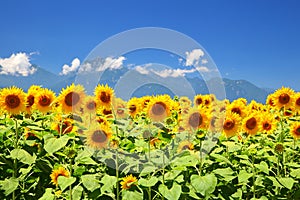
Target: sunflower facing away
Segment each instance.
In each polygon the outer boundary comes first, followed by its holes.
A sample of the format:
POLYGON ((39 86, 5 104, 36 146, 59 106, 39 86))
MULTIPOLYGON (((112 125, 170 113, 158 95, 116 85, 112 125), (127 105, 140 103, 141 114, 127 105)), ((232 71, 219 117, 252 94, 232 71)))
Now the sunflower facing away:
POLYGON ((123 179, 120 184, 121 184, 121 188, 124 190, 127 190, 131 188, 133 184, 134 185, 137 184, 137 178, 135 177, 131 174, 127 176, 123 178, 123 179))
POLYGON ((66 113, 68 113, 80 111, 85 95, 84 87, 80 85, 74 85, 74 82, 73 84, 69 86, 65 89, 63 89, 57 99, 58 102, 62 111, 66 113))
POLYGON ((53 170, 50 176, 51 178, 51 182, 54 183, 52 184, 57 186, 58 184, 58 177, 61 176, 68 177, 70 176, 68 171, 63 167, 58 167, 58 168, 53 170))
POLYGON ((281 109, 283 107, 290 107, 292 106, 295 92, 291 89, 290 88, 282 87, 282 88, 277 90, 274 94, 274 103, 277 109, 281 109))
POLYGON ((162 121, 171 114, 170 109, 171 111, 171 102, 172 104, 170 97, 165 95, 160 95, 162 96, 157 96, 152 98, 149 102, 146 108, 147 115, 151 120, 155 122, 162 121))
POLYGON ((52 109, 52 105, 51 105, 54 101, 56 97, 54 92, 48 89, 44 88, 43 88, 39 90, 35 98, 35 102, 33 108, 38 110, 43 113, 47 113, 48 112, 52 109))
POLYGON ((11 87, 9 88, 5 88, 1 90, 0 95, 0 106, 3 111, 9 114, 18 114, 21 112, 25 111, 26 107, 26 95, 23 91, 22 89, 15 87, 11 87))
POLYGON ((99 85, 95 88, 94 92, 95 98, 97 105, 108 108, 112 108, 111 107, 113 101, 114 95, 114 90, 107 85, 99 85))
POLYGON ((235 113, 229 112, 227 112, 224 120, 221 120, 223 124, 223 134, 228 138, 232 137, 238 134, 238 133, 240 129, 240 123, 241 119, 239 115, 235 113))
POLYGON ((111 129, 107 126, 103 125, 98 125, 98 124, 90 127, 90 129, 86 131, 85 136, 86 134, 86 144, 92 148, 97 149, 101 149, 107 147, 107 144, 112 135, 111 129))
POLYGON ((290 133, 294 138, 295 139, 300 139, 300 122, 293 122, 290 126, 290 133))
POLYGON ((179 153, 185 150, 193 150, 194 149, 194 145, 189 141, 183 141, 179 143, 177 152, 179 153))

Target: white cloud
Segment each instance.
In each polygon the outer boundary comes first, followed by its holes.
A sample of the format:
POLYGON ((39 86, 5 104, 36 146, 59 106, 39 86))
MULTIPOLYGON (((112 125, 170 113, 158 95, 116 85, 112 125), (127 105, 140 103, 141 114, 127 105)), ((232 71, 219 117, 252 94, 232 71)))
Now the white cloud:
POLYGON ((121 56, 117 58, 110 57, 106 57, 105 59, 100 58, 94 62, 87 62, 83 63, 79 70, 79 72, 81 72, 104 71, 107 69, 113 70, 114 69, 119 69, 123 67, 123 61, 127 59, 126 58, 122 56, 121 56))
POLYGON ((208 60, 206 59, 202 59, 201 62, 203 64, 207 64, 208 62, 208 60))
POLYGON ((136 66, 135 70, 141 74, 149 74, 149 71, 145 68, 141 66, 136 66))
POLYGON ((176 68, 178 69, 167 69, 160 71, 156 71, 152 70, 152 72, 159 76, 164 77, 162 78, 171 77, 182 77, 189 73, 192 73, 196 71, 195 69, 180 69, 176 68))
POLYGON ((203 66, 199 66, 195 68, 197 69, 196 70, 200 71, 201 72, 209 72, 210 71, 207 67, 203 66))
POLYGON ((0 74, 10 75, 19 76, 19 75, 23 76, 27 76, 36 72, 36 68, 32 67, 32 65, 30 62, 30 54, 28 55, 25 53, 20 53, 22 52, 16 54, 12 54, 9 58, 0 58, 0 74))
POLYGON ((195 66, 199 64, 200 58, 204 56, 204 52, 200 49, 195 49, 190 52, 186 52, 185 55, 186 53, 186 61, 185 66, 191 66, 195 65, 195 66))
POLYGON ((73 59, 73 60, 71 64, 71 66, 67 65, 68 64, 63 65, 62 70, 62 72, 60 72, 60 75, 66 75, 76 71, 79 68, 80 64, 80 60, 77 58, 73 59))

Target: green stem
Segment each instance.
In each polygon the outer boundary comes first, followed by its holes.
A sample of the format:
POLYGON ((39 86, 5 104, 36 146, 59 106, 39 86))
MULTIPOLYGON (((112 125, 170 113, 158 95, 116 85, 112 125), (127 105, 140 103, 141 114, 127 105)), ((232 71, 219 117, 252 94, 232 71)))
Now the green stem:
MULTIPOLYGON (((70 169, 70 178, 72 174, 72 159, 70 159, 70 165, 69 163, 70 169)), ((70 196, 70 200, 72 200, 72 185, 69 186, 70 196)))
POLYGON ((116 180, 117 178, 116 184, 117 196, 117 200, 119 200, 120 199, 119 194, 119 183, 118 185, 119 177, 119 171, 118 156, 118 151, 116 151, 116 158, 115 162, 116 166, 116 180))
MULTIPOLYGON (((18 133, 18 123, 16 118, 15 121, 15 138, 14 145, 14 149, 17 149, 18 147, 18 142, 19 138, 18 133)), ((13 164, 13 178, 17 178, 17 168, 18 162, 17 164, 17 159, 14 159, 13 164)), ((12 194, 12 200, 15 200, 16 198, 15 189, 12 194)))
POLYGON ((256 195, 256 187, 255 182, 256 172, 254 162, 254 156, 252 159, 253 177, 252 175, 253 187, 253 199, 257 198, 255 197, 256 195))

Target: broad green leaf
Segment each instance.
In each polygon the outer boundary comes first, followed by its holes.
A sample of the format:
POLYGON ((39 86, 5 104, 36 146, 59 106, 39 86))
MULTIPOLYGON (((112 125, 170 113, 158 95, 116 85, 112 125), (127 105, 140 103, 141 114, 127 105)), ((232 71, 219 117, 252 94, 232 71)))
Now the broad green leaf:
POLYGON ((98 188, 100 188, 100 184, 98 180, 97 180, 95 175, 91 174, 86 174, 88 175, 82 175, 81 178, 83 184, 88 190, 92 192, 93 191, 98 188))
POLYGON ((75 177, 71 177, 59 176, 58 179, 58 184, 63 192, 68 186, 69 186, 73 184, 76 180, 76 179, 75 177))
POLYGON ((248 173, 246 170, 242 170, 238 175, 238 182, 241 183, 247 183, 249 178, 253 176, 253 174, 252 173, 248 173))
POLYGON ((172 166, 173 164, 174 168, 179 167, 184 167, 193 166, 197 165, 198 161, 199 160, 195 157, 191 155, 184 155, 186 156, 175 158, 172 162, 172 166))
POLYGON ((43 131, 45 129, 38 126, 28 125, 26 127, 32 130, 41 131, 43 131))
POLYGON ((208 174, 204 176, 192 175, 191 178, 191 184, 196 190, 199 193, 206 197, 207 197, 214 191, 217 184, 217 179, 214 174, 208 174))
POLYGON ((123 190, 122 193, 122 199, 131 200, 143 200, 143 193, 141 193, 137 191, 123 190))
POLYGON ((4 179, 6 180, 0 182, 1 188, 3 191, 4 189, 4 194, 7 196, 17 189, 18 187, 19 182, 17 178, 12 177, 8 179, 4 179))
POLYGON ((278 187, 280 187, 281 189, 282 186, 277 180, 275 177, 270 176, 266 177, 269 179, 273 182, 273 186, 278 187))
POLYGON ((72 200, 79 200, 83 198, 81 198, 82 196, 83 188, 79 185, 75 186, 72 190, 72 200))
POLYGON ((292 178, 288 177, 279 177, 278 180, 282 185, 290 190, 292 189, 293 185, 296 181, 292 178))
POLYGON ((229 167, 226 168, 216 169, 212 172, 219 175, 220 175, 224 177, 231 175, 234 173, 232 169, 229 167))
POLYGON ((268 165, 265 161, 261 161, 260 164, 255 164, 255 167, 262 171, 263 172, 267 174, 269 174, 269 169, 268 165))
POLYGON ((224 141, 221 143, 228 147, 228 151, 230 152, 234 152, 240 150, 242 146, 240 143, 237 143, 233 141, 224 141))
POLYGON ((210 154, 211 157, 216 158, 216 159, 224 162, 230 165, 232 165, 232 163, 225 157, 221 155, 217 154, 210 154))
POLYGON ((17 159, 21 162, 25 164, 31 165, 31 164, 35 162, 36 158, 36 155, 31 156, 28 152, 23 149, 15 149, 11 151, 11 156, 13 159, 17 159))
POLYGON ((300 169, 292 169, 290 175, 296 178, 300 178, 300 169))
POLYGON ((46 141, 45 145, 44 147, 46 151, 50 154, 52 154, 59 150, 67 145, 68 141, 70 138, 69 136, 65 135, 59 138, 51 138, 47 140, 46 141))
POLYGON ((172 187, 173 188, 169 189, 168 188, 166 185, 162 184, 160 185, 158 189, 161 194, 167 199, 170 200, 177 200, 179 199, 182 192, 181 186, 174 182, 172 187))
POLYGON ((55 197, 56 196, 52 193, 53 189, 51 188, 46 188, 46 190, 42 197, 38 199, 41 200, 53 200, 55 197))
POLYGON ((158 178, 152 176, 150 179, 146 179, 142 178, 139 179, 138 184, 146 187, 151 187, 155 185, 158 181, 158 178))
POLYGON ((142 170, 140 174, 140 176, 148 175, 149 174, 153 172, 157 169, 155 166, 150 165, 146 165, 142 170))
POLYGON ((242 199, 242 190, 240 189, 238 189, 235 193, 231 195, 231 197, 239 199, 242 199))
POLYGON ((108 192, 108 193, 112 192, 112 191, 116 184, 117 178, 115 176, 111 176, 106 174, 101 178, 100 183, 104 184, 101 188, 101 192, 104 193, 108 192))
POLYGON ((166 181, 167 180, 173 180, 183 171, 179 170, 174 170, 167 172, 164 177, 166 181))

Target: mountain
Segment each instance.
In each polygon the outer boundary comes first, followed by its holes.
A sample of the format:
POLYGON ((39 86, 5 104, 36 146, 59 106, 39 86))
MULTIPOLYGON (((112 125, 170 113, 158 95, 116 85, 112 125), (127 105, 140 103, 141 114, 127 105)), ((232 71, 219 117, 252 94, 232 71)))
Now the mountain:
POLYGON ((141 97, 145 95, 164 94, 186 96, 190 98, 197 94, 209 94, 211 91, 207 88, 223 88, 224 85, 226 98, 231 101, 241 97, 246 98, 249 102, 253 99, 264 104, 268 94, 272 93, 275 90, 260 88, 245 80, 216 79, 212 79, 206 82, 202 79, 198 77, 167 77, 162 79, 157 75, 150 76, 146 74, 141 74, 136 71, 124 67, 116 70, 107 70, 101 74, 96 72, 92 74, 79 76, 75 74, 64 76, 57 75, 47 71, 39 67, 35 66, 37 70, 34 74, 26 77, 20 76, 0 75, 0 88, 8 87, 13 85, 22 88, 26 91, 33 84, 42 86, 51 89, 58 95, 62 89, 74 82, 83 84, 91 95, 94 88, 98 83, 103 84, 107 84, 115 89, 116 95, 126 100, 133 96, 141 97), (223 86, 219 87, 221 83, 223 86))

